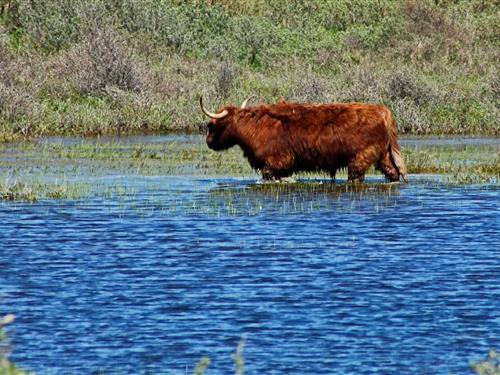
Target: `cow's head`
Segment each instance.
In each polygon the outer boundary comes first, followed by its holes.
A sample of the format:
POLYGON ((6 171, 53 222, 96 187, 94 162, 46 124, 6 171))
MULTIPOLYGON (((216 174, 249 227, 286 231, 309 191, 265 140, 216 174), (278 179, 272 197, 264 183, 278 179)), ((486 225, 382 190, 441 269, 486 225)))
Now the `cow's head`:
POLYGON ((244 100, 240 108, 233 106, 227 106, 223 108, 217 113, 212 113, 205 109, 203 105, 202 96, 200 96, 200 105, 203 113, 211 118, 207 125, 208 129, 208 132, 206 140, 208 147, 216 151, 228 149, 236 144, 236 140, 234 136, 234 118, 237 111, 245 108, 250 99, 254 98, 253 95, 244 100))

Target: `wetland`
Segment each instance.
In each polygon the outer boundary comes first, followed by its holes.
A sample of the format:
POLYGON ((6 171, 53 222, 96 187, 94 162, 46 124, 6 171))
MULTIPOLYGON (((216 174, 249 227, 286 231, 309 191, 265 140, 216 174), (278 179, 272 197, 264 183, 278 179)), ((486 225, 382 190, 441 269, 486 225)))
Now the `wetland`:
POLYGON ((0 374, 18 375, 8 364, 40 374, 201 374, 208 365, 207 374, 268 374, 437 374, 492 373, 492 365, 499 369, 500 318, 499 265, 500 87, 497 1, 368 0, 306 1, 188 0, 184 1, 0 0, 0 374), (237 148, 221 154, 209 151, 201 135, 158 135, 200 133, 207 123, 197 104, 201 94, 212 111, 255 93, 260 103, 293 102, 316 103, 351 102, 382 103, 392 110, 403 138, 400 145, 410 173, 410 184, 388 184, 372 169, 364 185, 346 184, 347 175, 338 173, 335 185, 323 174, 301 174, 286 182, 263 184, 237 148), (489 356, 481 365, 469 366, 489 356))
POLYGON ((219 154, 208 150, 201 135, 148 137, 46 138, 33 142, 0 145, 0 225, 1 311, 16 314, 16 323, 7 328, 14 349, 11 358, 17 365, 41 374, 102 372, 106 373, 191 374, 202 356, 212 360, 206 373, 223 374, 233 371, 232 355, 244 337, 245 374, 328 373, 467 373, 471 362, 480 359, 500 342, 500 292, 498 287, 500 243, 499 162, 500 141, 496 138, 407 138, 400 141, 410 174, 410 184, 385 184, 382 174, 372 172, 364 185, 348 185, 344 174, 335 185, 324 175, 297 175, 295 181, 263 184, 237 149, 219 154))

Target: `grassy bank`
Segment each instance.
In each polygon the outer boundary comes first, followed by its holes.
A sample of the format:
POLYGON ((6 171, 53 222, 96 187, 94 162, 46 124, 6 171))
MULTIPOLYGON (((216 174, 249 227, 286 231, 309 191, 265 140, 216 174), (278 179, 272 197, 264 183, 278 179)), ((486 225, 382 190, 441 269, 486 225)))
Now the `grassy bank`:
POLYGON ((198 108, 197 97, 203 92, 211 109, 228 102, 240 103, 247 94, 257 94, 261 102, 273 102, 282 97, 295 101, 365 101, 386 103, 395 112, 401 131, 408 134, 477 134, 500 135, 499 112, 500 81, 498 72, 499 44, 498 8, 493 1, 477 0, 392 0, 290 1, 197 0, 181 1, 125 0, 121 2, 61 0, 52 1, 0 0, 0 141, 54 134, 85 135, 160 132, 197 132, 205 121, 198 108))

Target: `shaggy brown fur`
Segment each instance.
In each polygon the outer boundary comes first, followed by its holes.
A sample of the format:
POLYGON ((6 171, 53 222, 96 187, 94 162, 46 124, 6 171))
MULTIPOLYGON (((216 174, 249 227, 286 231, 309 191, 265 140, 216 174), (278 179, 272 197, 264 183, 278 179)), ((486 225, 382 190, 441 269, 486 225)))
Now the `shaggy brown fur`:
POLYGON ((283 102, 275 104, 257 106, 243 109, 233 106, 226 106, 219 111, 227 110, 228 114, 220 119, 211 119, 208 125, 208 134, 206 139, 208 147, 216 151, 227 149, 235 145, 239 145, 253 168, 261 171, 264 179, 278 179, 289 176, 298 171, 314 171, 323 170, 329 172, 334 180, 337 169, 347 167, 349 181, 362 183, 366 171, 373 164, 391 181, 399 181, 400 177, 407 181, 406 169, 397 140, 397 127, 390 110, 382 105, 356 103, 312 104, 290 103, 283 102))

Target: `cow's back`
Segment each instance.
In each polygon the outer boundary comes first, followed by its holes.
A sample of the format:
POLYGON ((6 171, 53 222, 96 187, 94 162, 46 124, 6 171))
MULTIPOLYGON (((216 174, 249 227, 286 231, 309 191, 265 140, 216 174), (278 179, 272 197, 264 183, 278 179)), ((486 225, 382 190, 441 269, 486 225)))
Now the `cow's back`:
POLYGON ((388 110, 385 106, 372 104, 352 103, 340 103, 319 105, 305 104, 280 104, 270 107, 271 112, 270 116, 280 120, 289 145, 295 156, 295 168, 299 170, 306 170, 331 169, 345 167, 351 158, 363 150, 370 148, 375 152, 380 152, 387 147, 389 139, 385 123, 388 110))

